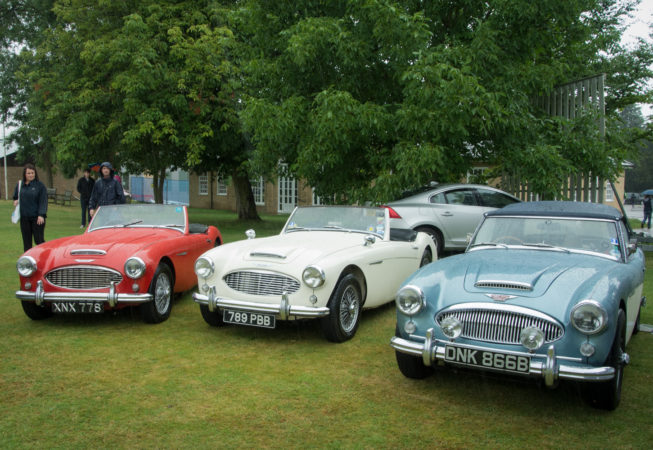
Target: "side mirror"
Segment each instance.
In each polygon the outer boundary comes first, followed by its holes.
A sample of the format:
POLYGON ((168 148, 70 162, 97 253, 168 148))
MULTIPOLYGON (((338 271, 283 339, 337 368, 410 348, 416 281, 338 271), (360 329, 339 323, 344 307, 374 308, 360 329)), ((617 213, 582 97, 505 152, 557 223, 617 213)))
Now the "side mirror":
POLYGON ((376 239, 374 236, 370 235, 366 235, 364 239, 364 246, 366 246, 371 245, 375 243, 376 239))
POLYGON ((247 239, 254 239, 256 236, 255 230, 251 229, 249 229, 245 232, 247 239))
POLYGON ((636 238, 632 238, 629 242, 627 248, 627 255, 629 256, 633 254, 637 251, 637 240, 636 238))

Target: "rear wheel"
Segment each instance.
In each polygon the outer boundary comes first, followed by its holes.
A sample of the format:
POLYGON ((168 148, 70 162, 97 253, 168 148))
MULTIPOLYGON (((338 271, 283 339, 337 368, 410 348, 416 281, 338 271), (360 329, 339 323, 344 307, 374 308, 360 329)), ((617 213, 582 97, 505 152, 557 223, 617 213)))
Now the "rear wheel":
POLYGON ((206 323, 212 326, 217 327, 224 326, 225 324, 223 320, 223 316, 217 310, 212 313, 207 305, 200 305, 201 314, 206 323))
POLYGON ((361 290, 355 277, 351 274, 343 277, 338 284, 329 301, 328 306, 330 310, 330 314, 321 321, 323 332, 328 340, 334 342, 343 342, 352 338, 355 334, 359 325, 362 302, 361 290))
POLYGON ((430 248, 426 248, 421 258, 419 267, 422 267, 432 262, 432 256, 430 248))
POLYGON ((617 319, 617 327, 616 332, 610 353, 604 365, 613 367, 616 371, 613 379, 605 382, 591 383, 586 383, 582 386, 584 399, 592 406, 599 409, 610 410, 616 409, 620 402, 623 378, 623 374, 625 349, 625 336, 626 316, 624 311, 620 308, 617 319))
POLYGON ((435 247, 437 251, 438 256, 442 255, 444 248, 444 244, 442 235, 439 230, 429 227, 422 226, 415 228, 415 231, 427 233, 433 239, 435 247))
POLYGON ((174 288, 173 287, 173 279, 171 270, 167 264, 161 263, 157 268, 148 292, 153 295, 153 300, 144 304, 140 307, 142 319, 147 323, 159 323, 167 320, 170 315, 174 288))
POLYGON ((30 319, 35 320, 43 320, 48 318, 53 315, 52 311, 47 306, 40 306, 33 302, 27 301, 21 301, 22 307, 25 313, 30 319))

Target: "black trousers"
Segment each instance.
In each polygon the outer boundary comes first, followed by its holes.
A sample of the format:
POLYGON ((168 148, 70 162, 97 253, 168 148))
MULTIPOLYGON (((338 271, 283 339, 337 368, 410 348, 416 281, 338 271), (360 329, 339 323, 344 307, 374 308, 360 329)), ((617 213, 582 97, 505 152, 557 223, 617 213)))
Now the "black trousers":
POLYGON ((89 203, 89 198, 86 198, 82 196, 80 199, 81 207, 81 225, 86 227, 87 221, 87 219, 90 224, 91 218, 89 208, 88 209, 89 203))
POLYGON ((37 217, 27 217, 21 216, 20 221, 20 225, 24 249, 26 251, 32 248, 32 237, 36 245, 38 245, 45 242, 44 237, 45 222, 41 225, 37 225, 37 217))

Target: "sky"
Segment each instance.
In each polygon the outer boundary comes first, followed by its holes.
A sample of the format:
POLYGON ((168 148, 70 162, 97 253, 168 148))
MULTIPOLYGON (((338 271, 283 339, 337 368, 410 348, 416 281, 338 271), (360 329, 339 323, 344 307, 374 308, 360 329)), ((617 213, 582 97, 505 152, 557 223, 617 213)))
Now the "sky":
MULTIPOLYGON (((644 39, 651 43, 653 42, 651 35, 653 32, 653 21, 653 0, 642 0, 639 5, 634 17, 626 22, 628 27, 622 38, 622 43, 627 46, 636 42, 638 37, 644 39)), ((653 104, 641 104, 642 112, 645 118, 653 115, 653 104)), ((649 85, 653 85, 653 80, 649 80, 649 85)))

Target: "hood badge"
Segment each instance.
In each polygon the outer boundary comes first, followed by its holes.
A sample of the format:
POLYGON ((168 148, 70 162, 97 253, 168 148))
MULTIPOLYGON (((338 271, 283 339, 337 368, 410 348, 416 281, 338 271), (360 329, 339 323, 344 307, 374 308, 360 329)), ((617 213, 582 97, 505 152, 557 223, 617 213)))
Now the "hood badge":
POLYGON ((504 302, 508 300, 516 298, 518 296, 513 295, 497 294, 486 294, 488 293, 484 294, 493 300, 499 302, 504 302))

